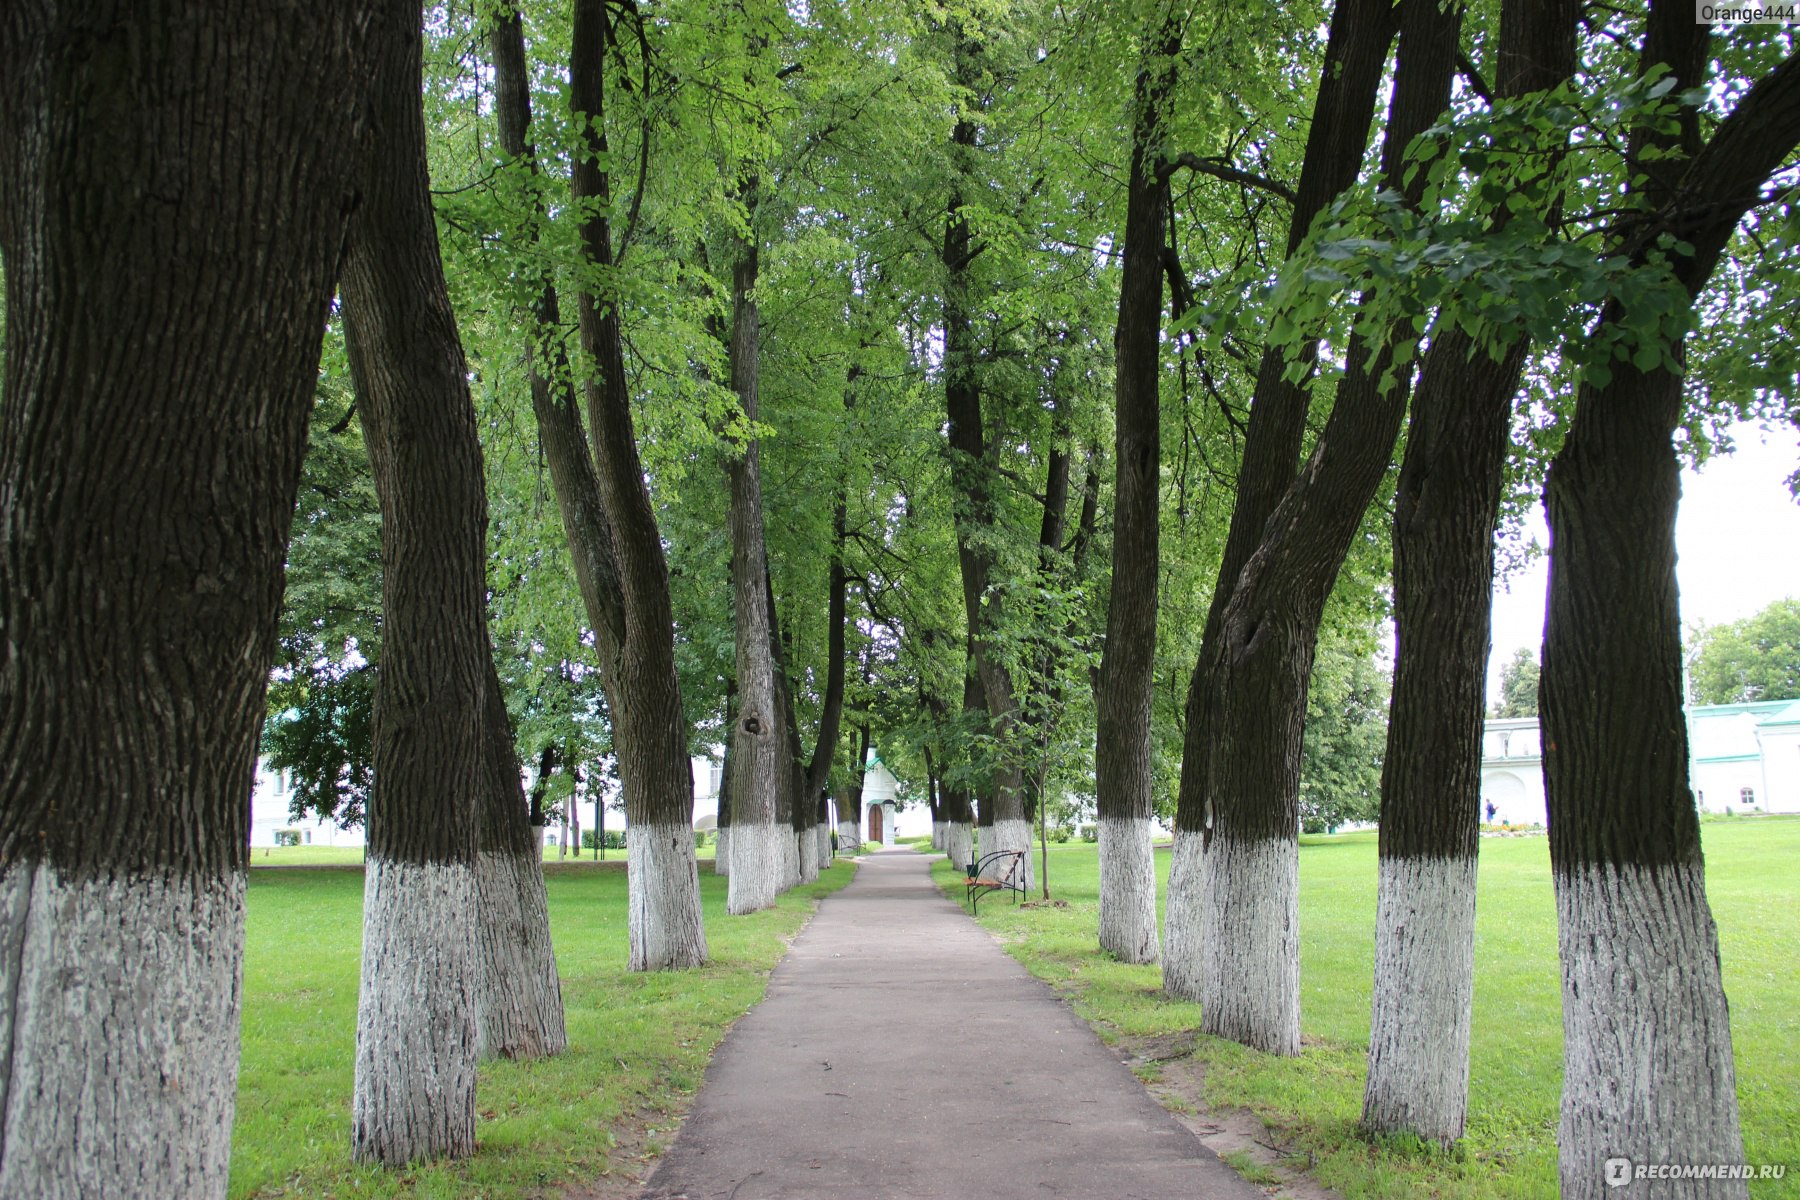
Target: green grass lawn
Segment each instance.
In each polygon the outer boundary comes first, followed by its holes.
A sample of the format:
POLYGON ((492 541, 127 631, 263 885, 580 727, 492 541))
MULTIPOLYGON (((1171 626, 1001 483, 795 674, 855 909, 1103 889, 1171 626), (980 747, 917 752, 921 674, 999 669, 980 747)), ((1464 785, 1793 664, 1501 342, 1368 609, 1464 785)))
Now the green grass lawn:
MULTIPOLYGON (((702 869, 701 884, 712 963, 700 970, 653 974, 627 973, 626 880, 621 853, 610 852, 610 863, 547 867, 550 911, 572 1048, 553 1061, 485 1064, 480 1075, 478 1153, 468 1161, 396 1171, 351 1166, 348 1157, 363 883, 358 867, 251 871, 248 907, 241 1066, 230 1187, 232 1197, 305 1196, 522 1197, 631 1170, 632 1160, 658 1153, 677 1127, 714 1048, 732 1022, 762 997, 768 973, 821 897, 849 882, 854 866, 839 862, 817 884, 792 889, 772 909, 746 917, 725 917, 726 880, 702 869)), ((299 847, 271 853, 268 864, 319 862, 327 847, 299 847)))
MULTIPOLYGON (((1209 1037, 1195 1037, 1195 1055, 1205 1066, 1205 1099, 1211 1107, 1248 1107, 1295 1149, 1312 1157, 1319 1180, 1353 1198, 1402 1196, 1552 1198, 1557 1195, 1555 1142, 1561 1075, 1561 1021, 1556 922, 1546 838, 1483 838, 1480 876, 1469 1129, 1455 1153, 1373 1146, 1356 1134, 1366 1070, 1376 896, 1376 836, 1366 833, 1301 839, 1301 895, 1303 1055, 1284 1060, 1209 1037)), ((1750 1184, 1756 1200, 1800 1196, 1800 927, 1800 818, 1705 823, 1709 895, 1720 934, 1748 1162, 1788 1164, 1786 1180, 1750 1184)), ((1162 998, 1159 968, 1118 964, 1096 948, 1098 865, 1095 846, 1072 842, 1050 848, 1050 889, 1068 908, 983 904, 980 918, 1033 973, 1062 990, 1106 1038, 1177 1035, 1198 1028, 1199 1007, 1162 998)), ((962 895, 954 872, 942 861, 933 870, 954 899, 962 895)), ((1157 852, 1160 886, 1167 888, 1168 851, 1157 852)))

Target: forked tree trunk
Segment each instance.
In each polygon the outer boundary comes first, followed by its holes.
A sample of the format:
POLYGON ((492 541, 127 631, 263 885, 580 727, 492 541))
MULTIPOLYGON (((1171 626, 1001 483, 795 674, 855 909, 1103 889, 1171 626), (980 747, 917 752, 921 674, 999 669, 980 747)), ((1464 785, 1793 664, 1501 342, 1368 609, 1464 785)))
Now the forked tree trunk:
MULTIPOLYGON (((1609 1195, 1604 1160, 1621 1156, 1635 1163, 1742 1163, 1729 1019, 1704 877, 1697 811, 1688 783, 1689 750, 1682 710, 1680 635, 1673 532, 1680 485, 1672 439, 1683 409, 1682 346, 1675 346, 1675 364, 1645 371, 1615 359, 1606 385, 1583 382, 1570 430, 1549 472, 1545 502, 1551 534, 1551 566, 1541 689, 1551 862, 1557 897, 1563 984, 1564 1082, 1558 1144, 1562 1196, 1580 1200, 1609 1195)), ((1800 59, 1791 56, 1753 86, 1701 149, 1696 114, 1633 131, 1632 162, 1646 164, 1631 188, 1644 219, 1632 232, 1641 247, 1685 239, 1692 253, 1671 253, 1669 267, 1692 299, 1703 290, 1740 220, 1800 140, 1800 59)), ((1704 85, 1710 33, 1685 7, 1661 1, 1651 8, 1641 65, 1668 64, 1675 91, 1704 85)), ((1673 1180, 1656 1184, 1657 1196, 1745 1196, 1743 1181, 1673 1180)))
MULTIPOLYGON (((1207 729, 1205 796, 1212 820, 1204 845, 1201 1002, 1203 1031, 1273 1053, 1300 1053, 1298 898, 1298 784, 1308 684, 1322 611, 1368 503, 1385 474, 1407 398, 1407 371, 1384 383, 1392 338, 1376 354, 1362 337, 1352 337, 1329 419, 1307 466, 1271 517, 1257 552, 1240 575, 1204 664, 1213 693, 1207 729)), ((1403 149, 1437 120, 1449 98, 1462 13, 1429 3, 1404 7, 1382 166, 1387 184, 1415 203, 1424 185, 1422 171, 1403 183, 1403 149)))
MULTIPOLYGON (((618 564, 623 625, 613 723, 631 842, 628 858, 629 967, 636 971, 699 966, 707 960, 692 829, 692 782, 686 750, 686 724, 674 654, 674 628, 667 563, 637 450, 618 308, 610 299, 584 290, 577 303, 581 343, 593 367, 584 382, 596 454, 596 470, 618 564)), ((583 133, 571 174, 572 195, 586 210, 579 229, 583 255, 604 277, 616 268, 609 214, 612 207, 605 115, 605 62, 612 39, 604 0, 574 0, 569 92, 572 114, 583 133)))
MULTIPOLYGON (((727 462, 736 645, 737 704, 732 716, 730 751, 736 776, 732 788, 732 863, 727 905, 728 914, 742 915, 770 907, 781 890, 782 840, 792 841, 789 829, 776 822, 788 748, 786 723, 777 688, 761 501, 758 441, 750 437, 727 462)), ((758 312, 752 296, 758 273, 758 248, 753 240, 739 240, 733 275, 733 322, 730 345, 731 382, 747 423, 758 418, 758 312)))
POLYGON ((374 790, 369 804, 362 964, 352 1105, 352 1156, 390 1165, 474 1153, 478 975, 476 861, 484 777, 483 739, 492 662, 485 622, 486 504, 479 443, 465 364, 442 273, 429 192, 420 84, 422 33, 418 7, 388 0, 375 18, 390 29, 371 71, 371 149, 365 160, 363 202, 352 223, 342 289, 347 345, 382 513, 383 643, 373 737, 374 790))
POLYGON ((354 190, 361 96, 345 83, 364 74, 367 24, 347 7, 238 3, 63 4, 26 0, 0 15, 0 255, 5 261, 6 351, 0 397, 0 905, 0 1195, 26 1200, 71 1196, 224 1197, 237 1075, 247 818, 290 529, 324 324, 354 190))
POLYGON ((1160 163, 1166 106, 1173 88, 1181 41, 1180 24, 1170 15, 1142 46, 1136 86, 1120 296, 1115 337, 1115 505, 1112 574, 1105 643, 1096 696, 1096 786, 1100 873, 1098 936, 1101 948, 1123 962, 1157 961, 1156 888, 1152 842, 1153 795, 1151 718, 1159 569, 1161 312, 1163 247, 1169 188, 1160 163))
MULTIPOLYGON (((1292 484, 1310 401, 1309 389, 1286 379, 1283 352, 1274 346, 1264 352, 1258 371, 1230 526, 1186 703, 1182 767, 1163 943, 1164 987, 1172 995, 1196 1001, 1201 997, 1206 836, 1211 820, 1207 801, 1208 731, 1213 725, 1214 692, 1206 666, 1209 652, 1221 635, 1226 607, 1241 572, 1260 542, 1265 524, 1292 484)), ((1339 193, 1354 183, 1364 154, 1395 23, 1396 7, 1385 0, 1339 0, 1334 10, 1286 247, 1289 257, 1297 250, 1317 214, 1339 193)))
POLYGON ((478 1042, 482 1056, 512 1059, 539 1058, 561 1053, 568 1043, 555 956, 550 935, 540 842, 522 789, 511 724, 490 653, 487 664, 482 740, 483 770, 477 865, 478 980, 477 985, 478 1042))
MULTIPOLYGON (((1481 751, 1494 563, 1494 536, 1506 457, 1508 424, 1529 343, 1520 337, 1499 361, 1480 351, 1462 329, 1439 329, 1422 367, 1395 504, 1394 573, 1397 656, 1382 784, 1379 891, 1370 1043, 1362 1122, 1372 1133, 1406 1133, 1447 1145, 1465 1130, 1472 1009, 1481 751)), ((1577 7, 1568 1, 1508 0, 1503 7, 1497 87, 1502 98, 1553 88, 1574 71, 1577 7)))

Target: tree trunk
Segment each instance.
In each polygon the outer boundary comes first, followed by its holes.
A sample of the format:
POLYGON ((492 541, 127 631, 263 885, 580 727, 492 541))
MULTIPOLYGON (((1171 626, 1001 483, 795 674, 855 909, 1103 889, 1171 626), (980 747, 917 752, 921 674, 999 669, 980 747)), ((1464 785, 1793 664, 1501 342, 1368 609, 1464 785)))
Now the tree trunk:
MULTIPOLYGON (((786 721, 778 696, 761 501, 758 441, 751 437, 727 460, 734 606, 736 617, 736 677, 739 687, 731 728, 731 753, 736 774, 732 789, 733 861, 728 892, 727 913, 740 916, 771 906, 781 889, 781 840, 791 840, 791 830, 776 824, 784 761, 788 754, 786 721)), ((730 344, 731 381, 747 423, 758 419, 758 313, 753 297, 760 258, 755 240, 739 240, 733 274, 733 322, 730 344)), ((751 207, 754 212, 754 184, 750 184, 751 207)))
POLYGON ((560 985, 550 933, 540 843, 522 789, 511 724, 490 652, 487 664, 482 744, 483 771, 477 869, 479 975, 477 989, 478 1042, 483 1056, 519 1059, 552 1056, 566 1049, 567 1039, 560 985))
MULTIPOLYGON (((1584 380, 1567 436, 1549 471, 1545 503, 1553 541, 1540 694, 1552 870, 1557 896, 1563 984, 1564 1084, 1558 1140, 1561 1193, 1572 1200, 1609 1196, 1603 1163, 1614 1156, 1641 1162, 1737 1163, 1743 1158, 1727 1007, 1720 976, 1716 935, 1705 893, 1698 819, 1688 781, 1689 748, 1682 709, 1680 639, 1673 528, 1679 493, 1679 467, 1671 441, 1682 414, 1682 375, 1664 365, 1646 372, 1617 359, 1605 386, 1584 380)), ((1647 247, 1670 233, 1688 241, 1692 254, 1671 256, 1670 268, 1692 299, 1703 289, 1740 220, 1800 139, 1800 61, 1791 56, 1751 88, 1702 149, 1692 109, 1672 128, 1660 125, 1634 130, 1631 161, 1647 164, 1631 189, 1645 219, 1631 231, 1647 247)), ((1642 65, 1668 64, 1676 89, 1703 86, 1710 30, 1677 4, 1652 5, 1642 65)), ((1670 1181, 1657 1185, 1658 1196, 1745 1196, 1742 1181, 1670 1181)))
MULTIPOLYGON (((636 446, 618 308, 608 300, 585 291, 579 296, 578 313, 582 346, 594 368, 584 382, 595 443, 597 474, 619 569, 623 630, 617 679, 622 704, 613 708, 614 737, 631 840, 628 867, 630 966, 635 971, 699 966, 706 958, 692 827, 692 786, 686 750, 686 725, 674 655, 674 629, 666 559, 636 446)), ((616 266, 610 228, 611 199, 605 126, 605 56, 611 40, 604 0, 575 0, 569 85, 572 114, 584 135, 571 172, 574 199, 588 208, 580 226, 585 259, 606 274, 616 266)))
MULTIPOLYGON (((1210 817, 1207 804, 1208 732, 1215 723, 1209 707, 1215 694, 1205 666, 1221 635, 1226 608, 1239 576, 1260 541, 1266 522, 1293 482, 1310 400, 1309 388, 1285 378, 1285 360, 1279 347, 1264 352, 1257 376, 1230 527, 1186 704, 1183 754, 1171 874, 1165 914, 1164 987, 1172 995, 1198 1001, 1202 992, 1204 848, 1210 817)), ((1355 182, 1364 152, 1399 8, 1383 0, 1341 0, 1334 11, 1286 248, 1291 257, 1316 217, 1336 195, 1355 182)))
MULTIPOLYGON (((731 815, 732 797, 735 793, 731 775, 735 768, 730 743, 731 739, 727 737, 721 769, 717 800, 717 839, 714 869, 715 875, 726 876, 730 874, 731 815)), ((724 710, 728 715, 736 711, 736 676, 726 680, 724 710)))
POLYGON ((236 1089, 247 821, 290 531, 323 330, 356 181, 361 96, 368 25, 348 8, 247 4, 65 4, 25 0, 0 14, 0 254, 5 264, 6 351, 0 397, 0 944, 0 1196, 224 1196, 236 1089))
POLYGON ((374 721, 374 791, 369 806, 362 974, 359 999, 352 1137, 353 1158, 392 1165, 474 1152, 478 980, 476 864, 484 790, 494 787, 482 754, 492 662, 485 622, 486 506, 480 451, 464 359, 443 279, 429 192, 420 87, 421 25, 417 7, 390 1, 376 18, 395 28, 372 72, 372 148, 364 167, 364 201, 352 223, 342 289, 347 345, 382 513, 383 645, 374 721))
MULTIPOLYGON (((1481 752, 1494 563, 1494 534, 1506 460, 1509 420, 1529 343, 1521 337, 1499 361, 1479 352, 1462 329, 1440 329, 1422 367, 1396 499, 1393 540, 1397 654, 1382 785, 1379 895, 1370 1045, 1362 1121, 1371 1133, 1407 1133, 1447 1145, 1463 1135, 1466 1114, 1473 982, 1481 752)), ((1576 5, 1508 0, 1503 9, 1497 86, 1502 97, 1517 97, 1556 86, 1575 69, 1576 5)))
MULTIPOLYGON (((1212 690, 1206 739, 1206 801, 1211 817, 1204 847, 1201 998, 1203 1031, 1273 1053, 1300 1053, 1298 930, 1298 783, 1307 691, 1322 611, 1364 512, 1388 466, 1407 398, 1406 373, 1384 385, 1391 361, 1385 345, 1370 363, 1371 346, 1353 336, 1330 417, 1306 468, 1270 518, 1257 552, 1239 576, 1205 666, 1212 690)), ((1383 153, 1383 176, 1413 201, 1423 186, 1423 173, 1402 185, 1403 148, 1434 123, 1450 98, 1461 12, 1420 3, 1403 9, 1393 92, 1383 153)))
POLYGON ((861 817, 865 774, 862 766, 866 763, 870 740, 870 727, 865 721, 859 728, 855 763, 850 774, 851 780, 845 799, 839 810, 839 852, 849 855, 858 853, 861 849, 862 835, 861 817))
POLYGON ((1100 871, 1098 938, 1102 949, 1124 962, 1155 962, 1159 952, 1156 925, 1156 885, 1152 847, 1153 796, 1151 717, 1159 568, 1161 315, 1163 246, 1169 185, 1160 168, 1165 107, 1175 83, 1175 60, 1181 49, 1180 25, 1171 15, 1142 48, 1136 91, 1119 307, 1115 335, 1115 509, 1111 592, 1096 708, 1096 786, 1100 871))
MULTIPOLYGON (((815 745, 806 770, 802 793, 814 806, 814 844, 817 869, 829 868, 831 861, 828 787, 831 766, 838 749, 846 687, 845 669, 847 610, 847 574, 845 564, 848 511, 848 470, 840 467, 839 487, 833 513, 833 548, 828 577, 827 650, 826 684, 815 745)), ((846 382, 843 405, 847 417, 854 409, 854 385, 860 372, 853 367, 846 382)))

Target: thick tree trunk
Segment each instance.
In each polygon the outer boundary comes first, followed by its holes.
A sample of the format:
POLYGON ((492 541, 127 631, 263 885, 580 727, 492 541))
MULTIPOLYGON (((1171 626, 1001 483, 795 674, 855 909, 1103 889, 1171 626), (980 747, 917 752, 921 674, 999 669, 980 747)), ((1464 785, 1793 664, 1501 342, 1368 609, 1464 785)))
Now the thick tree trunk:
POLYGON ((1096 786, 1100 865, 1099 940, 1102 949, 1124 962, 1155 962, 1158 954, 1152 837, 1151 716, 1159 568, 1161 311, 1163 246, 1169 185, 1161 170, 1164 110, 1175 82, 1175 60, 1181 49, 1180 25, 1171 17, 1142 47, 1136 89, 1120 298, 1115 337, 1115 508, 1111 591, 1096 708, 1096 786))
POLYGON ((487 664, 482 741, 483 771, 477 866, 478 950, 477 1016, 479 1049, 484 1056, 517 1059, 544 1057, 561 1053, 568 1044, 555 954, 551 942, 541 855, 541 836, 535 832, 522 788, 511 726, 491 654, 487 664))
MULTIPOLYGON (((1564 1085, 1558 1143, 1562 1195, 1577 1200, 1610 1195, 1602 1164, 1613 1156, 1640 1162, 1741 1163, 1742 1157, 1729 1021, 1704 879, 1697 813, 1688 784, 1689 749, 1682 712, 1680 636, 1673 533, 1680 473, 1671 440, 1682 413, 1682 374, 1615 361, 1606 386, 1583 383, 1567 437, 1550 470, 1545 502, 1553 542, 1541 691, 1552 872, 1557 894, 1563 982, 1564 1085)), ((1692 298, 1700 294, 1741 218, 1800 140, 1800 58, 1790 57, 1754 85, 1701 149, 1697 116, 1633 131, 1634 161, 1650 164, 1632 185, 1649 227, 1633 229, 1642 246, 1656 245, 1658 231, 1686 239, 1693 252, 1669 264, 1692 298)), ((1642 63, 1669 65, 1676 89, 1703 85, 1710 31, 1679 4, 1652 5, 1642 63)), ((1670 1181, 1657 1186, 1658 1196, 1744 1196, 1742 1181, 1670 1181)))
MULTIPOLYGON (((1270 518, 1257 551, 1240 575, 1203 667, 1213 692, 1205 738, 1205 797, 1212 821, 1205 837, 1202 926, 1202 1030, 1273 1053, 1298 1054, 1300 1046, 1298 935, 1298 784, 1307 692, 1320 618, 1344 556, 1389 462, 1406 401, 1406 373, 1384 386, 1390 356, 1353 337, 1330 417, 1307 466, 1270 518)), ((1415 200, 1423 180, 1402 186, 1402 150, 1437 119, 1449 97, 1461 12, 1421 3, 1404 8, 1383 158, 1384 175, 1403 195, 1415 200)))
POLYGON ((864 764, 866 764, 871 737, 870 727, 865 720, 859 727, 854 761, 844 802, 839 808, 839 851, 847 856, 861 851, 862 835, 862 803, 865 777, 864 764))
MULTIPOLYGON (((1310 400, 1309 388, 1286 380, 1283 351, 1270 347, 1259 366, 1230 527, 1186 704, 1183 758, 1177 809, 1175 851, 1165 915, 1164 990, 1185 999, 1200 1000, 1203 913, 1200 909, 1206 873, 1202 854, 1188 846, 1190 833, 1202 846, 1211 820, 1207 802, 1208 732, 1213 726, 1214 689, 1206 664, 1221 635, 1226 608, 1240 574, 1261 540, 1265 524, 1293 482, 1310 400)), ((1399 9, 1385 0, 1340 0, 1334 11, 1287 243, 1291 257, 1316 217, 1336 195, 1354 183, 1363 157, 1399 9)))
MULTIPOLYGON (((692 786, 686 749, 686 725, 674 655, 674 630, 666 559, 636 446, 618 308, 608 299, 583 291, 577 304, 581 342, 593 366, 585 383, 601 496, 609 519, 621 587, 623 631, 617 676, 618 697, 626 703, 613 707, 614 735, 631 838, 628 870, 630 966, 634 971, 700 966, 707 959, 692 831, 692 786)), ((571 175, 575 201, 591 206, 580 224, 584 258, 605 273, 616 266, 611 240, 609 161, 605 132, 605 57, 611 40, 604 0, 575 0, 569 85, 572 114, 584 132, 571 175)))
POLYGON ((369 807, 363 951, 352 1112, 352 1157, 391 1165, 474 1152, 477 1029, 476 861, 484 776, 483 736, 492 663, 485 622, 486 504, 478 437, 461 348, 442 273, 430 198, 420 94, 421 25, 417 7, 389 0, 376 18, 394 29, 371 75, 372 148, 364 166, 364 201, 352 224, 342 290, 348 349, 382 513, 383 647, 374 723, 374 790, 369 807))
MULTIPOLYGON (((1473 980, 1481 752, 1494 561, 1494 536, 1506 457, 1509 419, 1528 347, 1520 338, 1499 361, 1477 351, 1462 329, 1440 329, 1422 367, 1396 500, 1394 521, 1396 664, 1382 786, 1379 895, 1369 1062, 1362 1121, 1374 1133, 1406 1132, 1447 1145, 1463 1135, 1466 1114, 1473 980)), ((1504 98, 1555 87, 1574 71, 1577 7, 1570 1, 1508 0, 1503 9, 1497 87, 1504 98)))
MULTIPOLYGON (((762 517, 758 441, 751 437, 727 460, 736 640, 737 703, 731 726, 731 754, 736 775, 732 789, 732 864, 726 911, 736 916, 772 906, 782 886, 782 841, 792 841, 790 829, 776 823, 788 749, 786 722, 779 698, 762 517)), ((754 241, 740 240, 733 275, 733 323, 730 344, 731 382, 747 422, 757 421, 759 322, 753 292, 758 274, 759 250, 754 241)))
POLYGON ((361 97, 344 83, 364 72, 366 21, 346 8, 251 4, 66 4, 26 0, 0 12, 0 253, 5 263, 6 351, 0 397, 0 918, 0 1195, 21 1200, 68 1196, 224 1196, 236 1086, 247 812, 321 336, 354 194, 361 97))

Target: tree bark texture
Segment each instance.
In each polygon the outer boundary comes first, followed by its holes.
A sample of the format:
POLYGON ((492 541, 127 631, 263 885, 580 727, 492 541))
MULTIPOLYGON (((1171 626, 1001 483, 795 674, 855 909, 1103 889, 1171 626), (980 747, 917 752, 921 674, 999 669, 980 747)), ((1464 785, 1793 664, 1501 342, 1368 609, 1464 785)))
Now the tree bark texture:
MULTIPOLYGON (((1617 362, 1605 387, 1584 381, 1567 438, 1550 471, 1545 502, 1553 542, 1541 692, 1552 873, 1557 892, 1563 980, 1564 1086, 1558 1142, 1562 1195, 1578 1200, 1608 1194, 1601 1163, 1614 1155, 1641 1161, 1739 1162, 1742 1158, 1729 1023, 1704 880, 1697 813, 1688 784, 1689 749, 1683 716, 1673 524, 1679 495, 1679 467, 1671 441, 1682 411, 1682 373, 1617 362)), ((1671 263, 1690 298, 1700 293, 1743 214, 1800 139, 1800 64, 1791 56, 1750 90, 1703 147, 1691 112, 1677 130, 1642 129, 1632 139, 1639 160, 1651 163, 1635 186, 1648 228, 1631 230, 1644 246, 1665 230, 1691 243, 1694 253, 1671 263)), ((1668 64, 1679 89, 1703 84, 1710 29, 1674 3, 1652 5, 1642 65, 1668 64)), ((1743 1182, 1669 1181, 1658 1195, 1743 1196, 1743 1182)))
POLYGON ((521 1059, 551 1056, 566 1050, 567 1036, 558 973, 550 933, 542 865, 542 839, 523 793, 511 724, 491 652, 486 659, 485 697, 481 746, 483 767, 477 864, 478 1043, 482 1056, 521 1059))
POLYGON ((0 249, 6 265, 6 350, 0 396, 0 1023, 0 1195, 19 1197, 223 1196, 236 1085, 247 812, 320 342, 354 195, 361 95, 343 84, 363 69, 369 32, 363 13, 257 4, 71 4, 26 0, 0 11, 0 249))
MULTIPOLYGON (((791 831, 775 823, 784 762, 788 752, 786 722, 778 699, 762 514, 758 441, 749 437, 727 461, 736 642, 737 701, 731 726, 732 786, 732 862, 727 907, 728 914, 743 915, 772 906, 781 888, 779 838, 791 838, 791 831)), ((758 418, 758 313, 752 294, 757 280, 759 255, 754 240, 739 240, 733 274, 733 322, 729 348, 731 383, 747 423, 758 418)))
MULTIPOLYGON (((1164 986, 1173 995, 1199 1000, 1201 980, 1203 856, 1196 848, 1183 855, 1184 833, 1204 839, 1210 819, 1207 809, 1208 733, 1216 721, 1210 707, 1216 695, 1206 665, 1221 635, 1225 612, 1239 576, 1262 538, 1265 525, 1293 481, 1309 404, 1308 388, 1287 381, 1282 351, 1274 347, 1264 353, 1256 379, 1230 528, 1185 706, 1183 755, 1176 820, 1176 849, 1165 913, 1164 986)), ((1383 0, 1340 0, 1333 15, 1287 243, 1289 257, 1298 248, 1318 213, 1358 178, 1399 9, 1383 0)))
MULTIPOLYGON (((667 564, 637 451, 618 309, 609 299, 584 291, 578 298, 581 345, 595 369, 584 383, 595 447, 597 475, 612 534, 621 587, 622 636, 617 682, 624 705, 613 709, 614 736, 631 839, 628 874, 631 970, 656 970, 698 966, 707 959, 692 831, 692 783, 686 751, 686 725, 674 655, 674 630, 667 564)), ((605 56, 611 40, 604 0, 576 0, 573 8, 570 95, 573 117, 585 132, 571 172, 574 199, 595 205, 581 221, 581 244, 587 261, 604 270, 615 267, 608 213, 611 203, 605 124, 605 56)))
MULTIPOLYGON (((1393 541, 1397 655, 1382 784, 1379 894, 1369 1059, 1362 1122, 1375 1133, 1405 1132, 1447 1145, 1463 1136, 1466 1115, 1473 981, 1481 753, 1494 566, 1494 536, 1506 460, 1508 424, 1529 345, 1521 336, 1498 361, 1476 349, 1465 331, 1440 328, 1421 370, 1395 504, 1393 541)), ((1503 98, 1554 88, 1575 70, 1577 6, 1572 1, 1508 0, 1503 6, 1497 89, 1503 98)))
MULTIPOLYGON (((1387 470, 1406 400, 1405 374, 1384 383, 1390 356, 1353 337, 1332 410, 1314 453, 1266 525, 1261 542, 1234 586, 1217 639, 1203 653, 1208 685, 1214 690, 1205 737, 1206 803, 1210 821, 1203 839, 1202 1030, 1273 1053, 1298 1054, 1300 1046, 1298 970, 1298 783, 1307 689, 1322 611, 1364 511, 1387 470)), ((1383 158, 1384 176, 1414 201, 1424 179, 1402 184, 1402 153, 1413 138, 1433 124, 1449 99, 1461 12, 1418 3, 1404 8, 1383 158)))
POLYGON ((1119 308, 1115 333, 1115 485, 1112 578, 1096 708, 1096 788, 1101 878, 1098 934, 1101 948, 1124 962, 1154 962, 1158 958, 1154 866, 1150 840, 1153 796, 1151 717, 1159 571, 1161 311, 1167 180, 1162 171, 1165 112, 1175 81, 1181 34, 1179 22, 1170 15, 1142 49, 1136 85, 1119 308))
POLYGON ((477 1043, 476 862, 484 778, 484 712, 492 666, 485 619, 486 502, 479 442, 460 341, 445 287, 430 199, 420 87, 422 32, 417 6, 387 0, 375 18, 390 30, 370 73, 371 144, 363 169, 364 201, 353 221, 341 288, 347 344, 382 514, 383 644, 373 735, 374 791, 369 805, 363 956, 359 1002, 352 1135, 353 1158, 391 1165, 473 1153, 477 1043))

